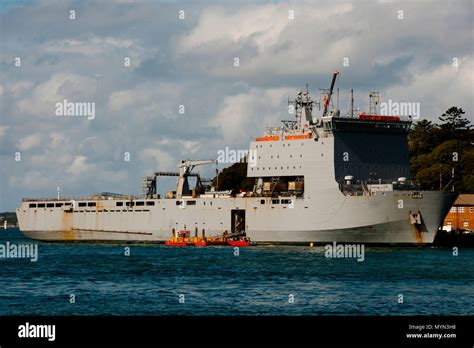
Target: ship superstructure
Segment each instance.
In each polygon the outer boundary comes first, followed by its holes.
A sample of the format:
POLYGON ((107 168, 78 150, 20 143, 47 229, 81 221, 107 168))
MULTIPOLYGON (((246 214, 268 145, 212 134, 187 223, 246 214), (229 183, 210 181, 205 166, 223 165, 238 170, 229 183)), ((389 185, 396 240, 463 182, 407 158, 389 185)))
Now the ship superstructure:
POLYGON ((320 117, 316 117, 315 103, 307 90, 299 92, 289 107, 296 119, 283 121, 280 127, 268 128, 264 134, 250 143, 247 176, 255 180, 254 188, 250 193, 239 190, 221 191, 192 171, 195 166, 212 163, 216 160, 182 161, 178 164, 179 172, 157 172, 142 180, 143 195, 139 197, 103 193, 86 198, 24 199, 17 212, 21 232, 30 238, 48 241, 110 241, 159 242, 167 240, 178 230, 204 231, 207 236, 219 235, 225 232, 231 235, 245 235, 257 243, 348 242, 390 244, 428 244, 432 243, 440 225, 456 197, 453 192, 423 191, 411 181, 407 144, 407 134, 411 124, 410 117, 376 115, 371 112, 354 114, 352 105, 348 115, 344 116, 332 104, 333 87, 337 76, 335 72, 329 89, 323 99, 323 109, 320 117), (160 176, 177 176, 177 187, 163 198, 156 192, 160 176), (196 177, 196 186, 191 189, 188 182, 188 177, 196 177))

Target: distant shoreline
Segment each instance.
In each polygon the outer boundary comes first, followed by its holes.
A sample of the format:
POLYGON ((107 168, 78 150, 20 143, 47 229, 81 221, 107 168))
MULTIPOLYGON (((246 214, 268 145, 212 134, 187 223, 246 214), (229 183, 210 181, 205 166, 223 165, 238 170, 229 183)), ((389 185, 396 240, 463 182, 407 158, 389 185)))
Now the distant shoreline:
POLYGON ((18 222, 17 217, 15 212, 0 212, 0 228, 3 228, 5 220, 7 221, 7 228, 18 227, 18 222))

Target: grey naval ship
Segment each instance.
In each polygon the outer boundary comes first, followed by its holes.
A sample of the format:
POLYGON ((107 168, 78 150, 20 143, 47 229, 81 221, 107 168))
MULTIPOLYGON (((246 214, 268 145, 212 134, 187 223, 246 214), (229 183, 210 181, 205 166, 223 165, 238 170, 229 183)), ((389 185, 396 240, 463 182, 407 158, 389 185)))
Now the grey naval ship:
MULTIPOLYGON (((263 135, 250 142, 247 158, 247 177, 254 179, 253 191, 235 190, 223 191, 206 183, 193 169, 197 166, 216 162, 216 160, 184 160, 179 163, 177 172, 156 172, 142 179, 142 196, 133 196, 107 193, 95 194, 86 198, 58 198, 38 199, 24 198, 17 212, 20 229, 25 236, 41 241, 162 242, 169 239, 177 231, 186 230, 204 232, 206 236, 229 235, 242 235, 257 243, 287 243, 291 244, 336 242, 341 243, 405 244, 424 245, 432 243, 441 224, 456 197, 452 191, 423 191, 411 179, 408 153, 407 134, 412 122, 411 116, 381 116, 372 111, 354 113, 352 93, 350 111, 344 116, 334 105, 334 84, 338 74, 336 71, 321 103, 313 101, 307 90, 298 93, 295 99, 289 103, 295 119, 282 121, 282 126, 268 128, 263 135), (175 176, 177 180, 176 190, 162 196, 158 192, 159 177, 175 176)), ((370 99, 370 106, 377 104, 375 92, 370 99)))

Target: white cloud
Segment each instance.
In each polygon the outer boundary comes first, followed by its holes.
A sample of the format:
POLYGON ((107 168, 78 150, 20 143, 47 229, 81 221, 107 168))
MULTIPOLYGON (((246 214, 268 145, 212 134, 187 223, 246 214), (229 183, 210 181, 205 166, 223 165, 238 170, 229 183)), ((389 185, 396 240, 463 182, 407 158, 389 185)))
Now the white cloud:
POLYGON ((12 94, 16 96, 17 96, 26 92, 30 90, 34 85, 35 84, 31 81, 20 81, 13 84, 10 89, 12 94))
POLYGON ((66 171, 70 174, 74 176, 80 176, 84 174, 90 173, 93 169, 94 165, 86 163, 87 161, 87 157, 82 155, 77 155, 79 156, 76 156, 73 162, 70 166, 66 171))
POLYGON ((145 149, 140 151, 138 156, 140 160, 150 163, 152 168, 160 168, 160 170, 164 170, 177 171, 177 162, 171 154, 156 147, 143 148, 145 149))
POLYGON ((278 121, 287 109, 285 105, 289 93, 287 89, 279 89, 259 90, 255 89, 245 93, 225 97, 219 109, 215 118, 211 121, 210 126, 218 126, 220 136, 227 142, 231 143, 238 140, 242 142, 248 142, 247 134, 255 132, 260 128, 261 131, 267 125, 279 126, 278 121))
POLYGON ((55 115, 55 104, 64 100, 73 101, 87 102, 95 100, 95 93, 97 86, 96 80, 92 78, 75 74, 67 73, 57 73, 46 81, 36 86, 33 91, 32 96, 21 99, 17 104, 19 111, 26 114, 37 115, 45 117, 51 117, 55 115))
POLYGON ((155 85, 147 83, 137 86, 133 89, 115 91, 110 94, 107 104, 108 109, 113 112, 117 112, 132 108, 135 110, 142 110, 148 115, 153 114, 157 116, 161 116, 172 117, 178 115, 178 106, 185 101, 178 102, 183 91, 183 87, 172 83, 160 83, 155 85))
POLYGON ((16 146, 19 150, 24 151, 28 150, 32 148, 37 147, 41 144, 42 137, 40 133, 35 133, 22 138, 21 139, 17 141, 16 146))
POLYGON ((134 41, 127 39, 122 39, 111 37, 98 37, 94 36, 87 40, 67 39, 55 40, 49 41, 43 45, 44 52, 51 53, 63 53, 82 54, 91 56, 95 56, 99 54, 103 54, 108 51, 115 49, 127 49, 134 45, 134 41))
POLYGON ((266 6, 250 7, 242 9, 234 13, 230 13, 223 7, 207 9, 203 12, 198 25, 187 35, 180 40, 179 45, 180 51, 183 53, 204 47, 209 50, 219 50, 219 45, 234 45, 244 41, 249 40, 254 44, 262 51, 267 47, 276 43, 281 33, 290 23, 288 16, 288 6, 278 5, 264 5, 266 6))
POLYGON ((7 129, 9 129, 9 126, 0 126, 0 137, 3 137, 6 133, 7 129))
MULTIPOLYGON (((421 119, 427 118, 437 122, 439 116, 451 106, 455 106, 460 107, 466 110, 472 109, 472 99, 474 68, 474 62, 466 58, 460 60, 460 65, 458 69, 449 64, 442 65, 428 72, 414 74, 412 82, 408 84, 395 85, 387 89, 382 97, 385 99, 390 99, 405 102, 419 102, 421 111, 421 119), (445 88, 440 88, 440 86, 448 86, 445 88), (450 93, 450 91, 456 91, 456 93, 450 93), (471 101, 466 104, 470 99, 471 101)), ((472 119, 472 115, 468 114, 465 116, 472 119)))

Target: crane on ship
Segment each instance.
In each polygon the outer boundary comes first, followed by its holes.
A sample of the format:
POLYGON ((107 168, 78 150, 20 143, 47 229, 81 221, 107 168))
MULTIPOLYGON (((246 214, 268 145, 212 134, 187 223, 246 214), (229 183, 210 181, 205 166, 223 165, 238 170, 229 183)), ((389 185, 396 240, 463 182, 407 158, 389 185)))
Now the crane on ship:
MULTIPOLYGON (((181 198, 183 194, 187 194, 190 192, 189 187, 188 179, 193 169, 197 166, 215 163, 216 165, 218 161, 213 159, 211 160, 182 160, 178 165, 179 172, 179 176, 176 193, 176 198, 181 198)), ((196 187, 199 187, 201 185, 199 175, 197 178, 198 182, 196 183, 196 187)))
POLYGON ((326 95, 324 99, 324 104, 323 117, 327 115, 328 109, 330 104, 331 98, 336 80, 337 76, 339 73, 338 71, 334 71, 330 87, 327 94, 327 98, 326 95))
POLYGON ((193 169, 197 166, 214 163, 218 164, 218 160, 183 160, 179 162, 177 166, 180 172, 170 172, 164 171, 154 172, 154 176, 147 176, 142 178, 142 194, 147 198, 156 198, 157 194, 157 177, 178 177, 176 192, 171 192, 175 198, 182 198, 183 195, 188 195, 193 192, 189 189, 188 177, 196 177, 196 182, 194 192, 197 194, 204 192, 206 182, 210 182, 210 179, 201 179, 199 173, 192 173, 193 169))

